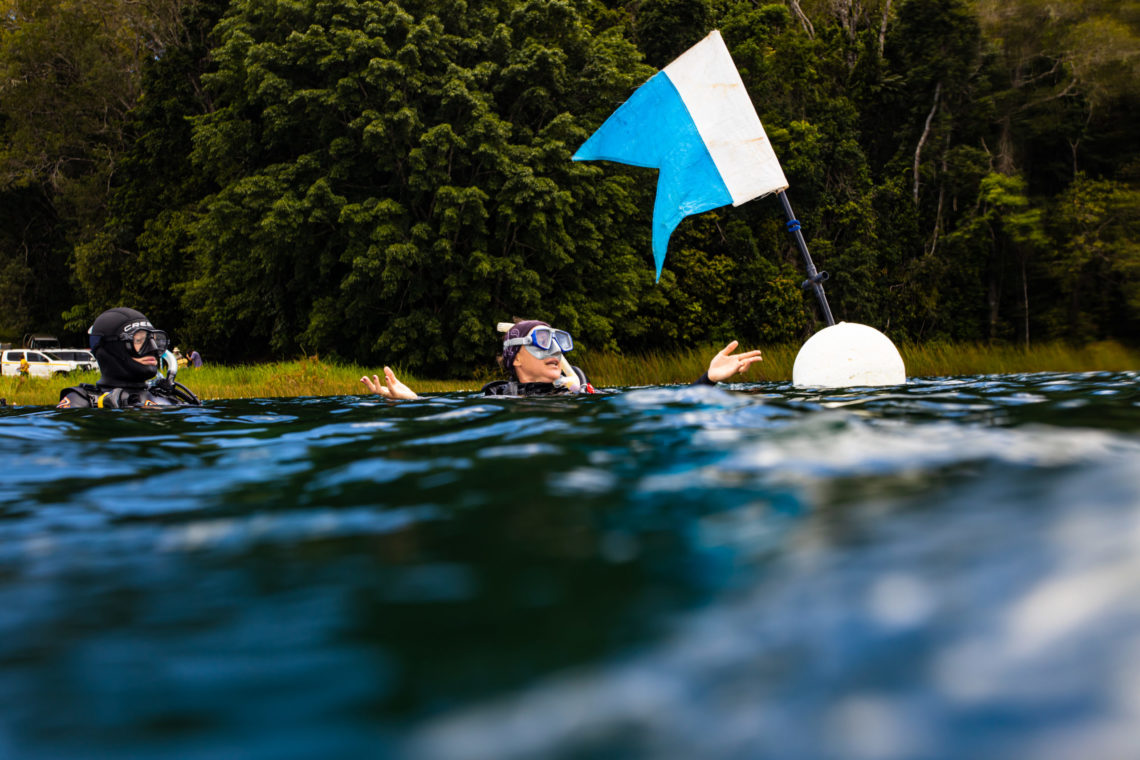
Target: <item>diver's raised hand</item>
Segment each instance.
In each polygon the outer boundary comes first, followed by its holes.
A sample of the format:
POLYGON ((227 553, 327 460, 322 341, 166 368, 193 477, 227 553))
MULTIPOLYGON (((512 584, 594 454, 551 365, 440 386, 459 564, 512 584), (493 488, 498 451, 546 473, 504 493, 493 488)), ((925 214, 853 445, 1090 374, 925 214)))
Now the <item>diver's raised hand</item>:
POLYGON ((398 380, 390 367, 384 366, 384 379, 382 383, 376 374, 371 377, 363 376, 360 381, 373 393, 378 394, 390 399, 416 399, 421 398, 406 385, 398 380))
POLYGON ((760 349, 737 354, 731 354, 739 345, 738 341, 733 340, 722 350, 715 355, 709 365, 707 376, 712 382, 721 382, 739 373, 743 373, 755 362, 762 361, 760 349))

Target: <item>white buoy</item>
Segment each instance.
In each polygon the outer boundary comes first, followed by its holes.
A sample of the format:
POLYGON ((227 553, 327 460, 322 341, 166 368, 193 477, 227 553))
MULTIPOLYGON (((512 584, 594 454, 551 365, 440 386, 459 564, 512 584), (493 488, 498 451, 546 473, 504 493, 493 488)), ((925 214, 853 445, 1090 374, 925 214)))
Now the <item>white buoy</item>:
POLYGON ((814 335, 801 347, 793 366, 793 382, 795 386, 836 388, 862 386, 898 385, 907 382, 904 363, 896 347, 885 335, 874 328, 862 324, 841 322, 824 329, 814 335))

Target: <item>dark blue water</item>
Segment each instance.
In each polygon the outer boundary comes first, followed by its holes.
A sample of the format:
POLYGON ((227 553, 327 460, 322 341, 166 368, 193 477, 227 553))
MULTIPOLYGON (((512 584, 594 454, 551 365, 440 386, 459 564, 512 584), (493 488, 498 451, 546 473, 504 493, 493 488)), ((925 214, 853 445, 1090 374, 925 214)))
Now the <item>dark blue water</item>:
POLYGON ((395 404, 361 397, 213 402, 206 408, 153 413, 0 408, 0 757, 27 758, 906 758, 1134 758, 1140 756, 1140 398, 1135 372, 916 380, 896 388, 819 393, 773 383, 713 388, 655 388, 573 399, 509 400, 455 393, 395 404))

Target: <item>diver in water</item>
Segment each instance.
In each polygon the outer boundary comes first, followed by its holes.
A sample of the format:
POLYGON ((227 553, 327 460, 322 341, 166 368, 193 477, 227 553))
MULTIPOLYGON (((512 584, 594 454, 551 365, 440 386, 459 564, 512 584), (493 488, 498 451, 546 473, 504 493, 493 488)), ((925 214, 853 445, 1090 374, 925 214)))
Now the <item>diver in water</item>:
POLYGON ((88 330, 90 347, 99 365, 101 376, 95 385, 85 384, 62 389, 58 408, 115 408, 160 407, 182 405, 200 405, 198 398, 184 386, 174 381, 178 366, 168 351, 169 340, 165 332, 156 329, 142 313, 130 308, 120 307, 103 312, 88 330), (165 363, 167 370, 165 377, 157 378, 161 362, 165 363))
MULTIPOLYGON (((538 396, 596 392, 581 369, 568 363, 564 355, 573 349, 573 340, 568 332, 556 329, 541 321, 528 320, 514 323, 500 323, 499 330, 504 333, 503 347, 499 362, 508 378, 489 383, 482 388, 484 396, 538 396)), ((739 342, 732 341, 710 361, 709 370, 692 384, 713 385, 745 371, 753 363, 762 360, 760 350, 732 354, 739 342)), ((389 367, 384 367, 384 382, 377 375, 361 377, 361 382, 372 392, 391 399, 417 399, 418 395, 398 379, 389 367)))

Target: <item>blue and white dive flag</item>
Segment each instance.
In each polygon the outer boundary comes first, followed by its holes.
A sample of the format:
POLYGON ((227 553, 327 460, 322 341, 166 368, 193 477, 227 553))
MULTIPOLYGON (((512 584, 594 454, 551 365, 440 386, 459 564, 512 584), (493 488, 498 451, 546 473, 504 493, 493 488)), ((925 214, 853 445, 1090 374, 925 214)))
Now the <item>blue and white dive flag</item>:
POLYGON ((684 217, 729 204, 738 206, 752 199, 787 188, 787 181, 720 33, 715 30, 637 89, 575 153, 573 160, 606 160, 659 169, 652 235, 657 277, 661 274, 670 235, 684 217))

